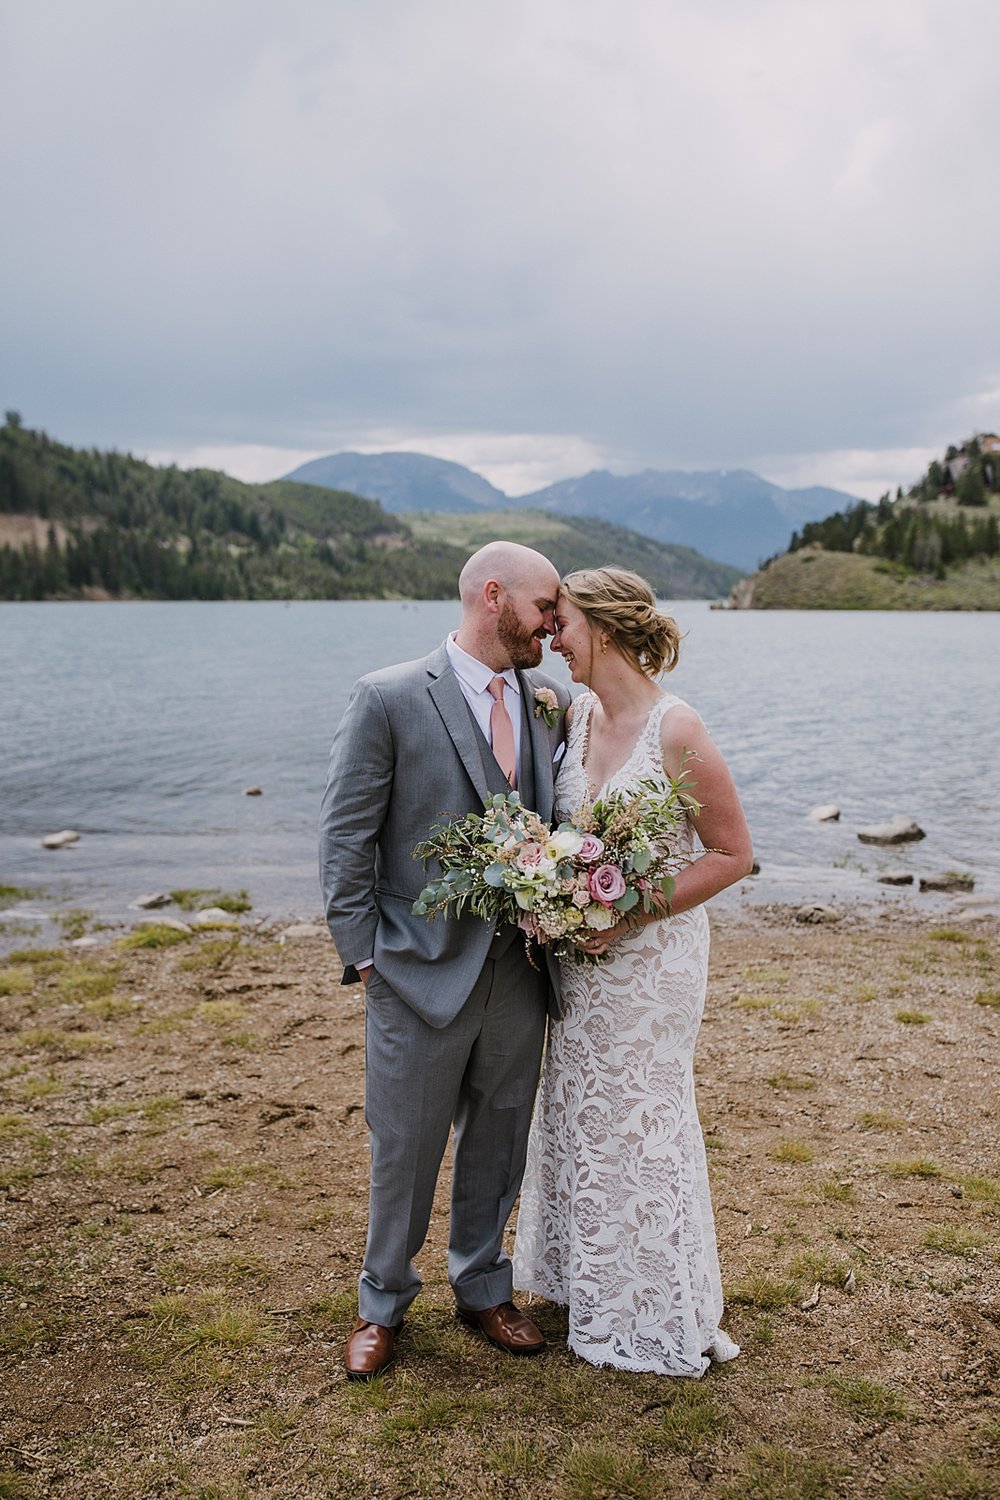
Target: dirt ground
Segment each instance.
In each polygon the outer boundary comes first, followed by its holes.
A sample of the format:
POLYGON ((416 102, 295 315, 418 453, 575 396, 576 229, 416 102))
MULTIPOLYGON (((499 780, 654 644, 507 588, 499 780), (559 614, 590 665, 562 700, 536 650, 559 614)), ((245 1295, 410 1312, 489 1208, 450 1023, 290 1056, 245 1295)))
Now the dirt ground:
POLYGON ((456 1324, 445 1275, 446 1173, 421 1263, 426 1290, 410 1312, 394 1367, 370 1387, 347 1383, 340 1365, 366 1227, 367 1149, 363 1110, 363 999, 358 987, 340 988, 337 957, 325 937, 279 940, 279 931, 209 931, 160 947, 69 947, 10 955, 0 963, 0 1309, 0 1497, 290 1496, 719 1497, 968 1500, 1000 1494, 1000 1157, 995 1116, 1000 1010, 1000 921, 989 915, 936 925, 900 910, 846 914, 835 925, 798 925, 787 908, 715 917, 709 1005, 698 1054, 699 1106, 708 1144, 730 1330, 743 1356, 694 1383, 591 1369, 565 1351, 563 1310, 535 1304, 551 1348, 540 1360, 513 1361, 456 1324))

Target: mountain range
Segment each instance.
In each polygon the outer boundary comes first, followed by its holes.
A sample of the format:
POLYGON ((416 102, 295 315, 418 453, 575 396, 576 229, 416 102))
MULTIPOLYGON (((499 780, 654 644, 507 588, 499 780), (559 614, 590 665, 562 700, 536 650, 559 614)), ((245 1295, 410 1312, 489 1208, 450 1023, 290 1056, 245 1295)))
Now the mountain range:
POLYGON ((286 476, 289 480, 349 491, 380 502, 392 513, 426 511, 463 513, 510 508, 541 510, 561 517, 584 516, 608 521, 657 540, 691 548, 706 556, 746 570, 787 547, 793 530, 856 503, 855 497, 828 487, 785 489, 746 469, 686 472, 649 469, 633 475, 615 475, 601 469, 514 497, 506 495, 482 476, 460 464, 416 453, 398 452, 363 454, 344 452, 311 461, 286 476))

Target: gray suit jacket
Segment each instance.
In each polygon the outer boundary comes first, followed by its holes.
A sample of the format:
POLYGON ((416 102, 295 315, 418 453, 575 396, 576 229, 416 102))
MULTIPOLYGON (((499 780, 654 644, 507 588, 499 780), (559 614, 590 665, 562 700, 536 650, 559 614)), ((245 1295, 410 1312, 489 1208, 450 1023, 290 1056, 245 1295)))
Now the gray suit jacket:
MULTIPOLYGON (((497 782, 491 752, 477 728, 443 645, 425 659, 383 669, 358 680, 334 739, 320 825, 320 874, 329 929, 346 966, 374 957, 376 969, 408 1005, 433 1026, 445 1026, 459 1013, 480 973, 495 932, 476 916, 437 917, 432 921, 412 914, 411 907, 428 878, 413 850, 437 822, 481 809, 497 782)), ((527 714, 527 737, 522 729, 521 757, 532 756, 536 811, 549 821, 553 804, 553 757, 564 736, 563 713, 551 729, 533 712, 535 688, 552 687, 563 710, 570 700, 566 688, 536 670, 518 673, 527 714)))

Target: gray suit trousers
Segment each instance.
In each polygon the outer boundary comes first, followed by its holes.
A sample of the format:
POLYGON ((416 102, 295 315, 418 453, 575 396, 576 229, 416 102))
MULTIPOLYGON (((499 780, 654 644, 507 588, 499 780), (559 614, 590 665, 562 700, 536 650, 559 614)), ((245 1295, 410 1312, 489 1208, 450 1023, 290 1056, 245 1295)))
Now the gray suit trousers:
POLYGON ((372 1153, 369 1231, 359 1289, 359 1317, 386 1326, 397 1325, 422 1284, 413 1262, 426 1237, 438 1173, 454 1121, 454 1157, 448 1273, 459 1306, 475 1310, 493 1306, 512 1297, 512 1267, 503 1247, 504 1229, 520 1187, 546 1024, 547 975, 530 967, 519 934, 509 943, 495 942, 467 1002, 449 1025, 433 1028, 404 1003, 381 975, 373 971, 366 990, 366 1113, 372 1153))

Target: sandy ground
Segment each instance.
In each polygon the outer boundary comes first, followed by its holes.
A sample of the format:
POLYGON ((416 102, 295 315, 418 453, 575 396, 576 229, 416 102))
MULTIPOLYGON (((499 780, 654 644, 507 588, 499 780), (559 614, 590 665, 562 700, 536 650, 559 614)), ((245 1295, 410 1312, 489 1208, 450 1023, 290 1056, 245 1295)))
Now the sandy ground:
POLYGON ((0 1496, 183 1496, 222 1500, 244 1496, 425 1495, 822 1497, 884 1495, 890 1500, 1000 1495, 1000 1157, 995 1120, 1000 1004, 1000 923, 990 915, 933 924, 901 911, 845 914, 835 925, 798 925, 785 907, 714 918, 710 999, 698 1055, 699 1102, 710 1158, 730 1331, 744 1347, 741 1359, 693 1383, 591 1370, 566 1352, 562 1310, 538 1309, 552 1344, 541 1360, 512 1361, 456 1326, 445 1277, 446 1173, 420 1264, 427 1288, 411 1312, 393 1371, 368 1388, 346 1383, 340 1362, 366 1226, 367 1154, 363 1109, 363 1001, 359 988, 340 988, 337 958, 326 938, 278 941, 278 932, 203 933, 166 948, 61 949, 4 959, 0 972, 2 1402, 0 1496))

